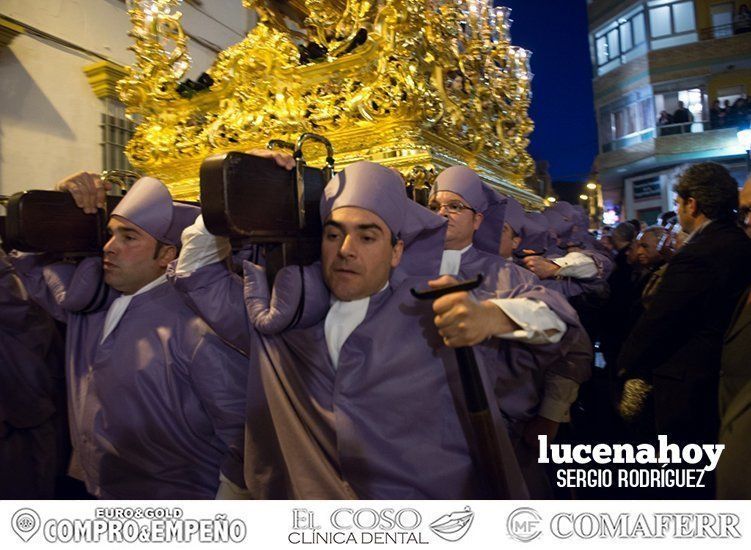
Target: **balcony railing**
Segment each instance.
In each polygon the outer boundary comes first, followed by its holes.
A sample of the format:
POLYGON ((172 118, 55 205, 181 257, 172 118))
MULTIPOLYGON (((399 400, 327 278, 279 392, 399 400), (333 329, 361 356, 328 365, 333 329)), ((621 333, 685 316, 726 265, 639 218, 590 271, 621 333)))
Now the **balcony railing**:
POLYGON ((723 124, 713 123, 708 120, 696 121, 687 123, 683 123, 660 125, 629 134, 602 145, 602 153, 606 153, 630 147, 642 142, 656 138, 686 134, 697 134, 712 130, 730 130, 735 131, 751 127, 751 115, 746 115, 736 120, 735 124, 723 124))
POLYGON ((638 143, 652 139, 655 137, 655 128, 648 128, 643 130, 626 135, 619 138, 608 143, 603 144, 602 148, 602 152, 605 153, 634 145, 638 143))
POLYGON ((657 136, 662 137, 670 135, 686 134, 691 133, 700 133, 712 129, 711 125, 709 121, 692 121, 694 122, 667 124, 657 126, 657 136))
POLYGON ((699 31, 699 35, 701 40, 715 39, 720 38, 725 38, 740 34, 751 32, 751 21, 735 21, 737 22, 727 24, 704 28, 699 31))

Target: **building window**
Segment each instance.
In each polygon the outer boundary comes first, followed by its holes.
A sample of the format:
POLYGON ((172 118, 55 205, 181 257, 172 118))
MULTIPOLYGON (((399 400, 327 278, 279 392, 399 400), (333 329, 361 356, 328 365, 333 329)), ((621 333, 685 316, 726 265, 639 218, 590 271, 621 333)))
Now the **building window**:
POLYGON ((646 41, 646 32, 645 25, 644 14, 640 12, 633 17, 632 24, 635 45, 641 44, 646 41))
POLYGON ((620 102, 603 108, 600 113, 600 135, 602 146, 602 151, 606 152, 627 147, 654 137, 655 120, 653 115, 654 111, 654 101, 652 97, 633 99, 629 103, 620 102))
POLYGON ((677 46, 698 40, 696 29, 694 2, 683 0, 650 0, 648 4, 651 44, 651 49, 657 49, 677 46))
POLYGON ((711 5, 712 38, 722 38, 732 36, 733 32, 734 2, 723 2, 725 3, 711 5))
POLYGON ((598 71, 600 75, 605 73, 623 63, 627 63, 634 58, 646 54, 646 35, 643 9, 641 7, 620 17, 603 27, 594 34, 595 54, 598 71))
POLYGON ((682 2, 671 5, 672 9, 674 31, 676 34, 688 32, 696 30, 695 18, 693 2, 682 2))
POLYGON ((107 96, 103 101, 105 109, 101 119, 102 139, 102 164, 103 170, 133 170, 125 154, 125 146, 135 131, 135 124, 126 118, 124 105, 120 101, 107 96))
POLYGON ((651 36, 653 38, 657 38, 673 34, 671 22, 671 10, 669 6, 661 6, 663 7, 651 8, 649 14, 650 18, 651 36))

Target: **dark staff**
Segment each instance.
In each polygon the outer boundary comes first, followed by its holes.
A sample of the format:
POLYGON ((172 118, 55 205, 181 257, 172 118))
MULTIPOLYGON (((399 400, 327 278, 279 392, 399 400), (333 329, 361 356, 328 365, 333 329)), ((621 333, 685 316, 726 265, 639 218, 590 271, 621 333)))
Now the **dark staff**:
MULTIPOLYGON (((504 498, 509 494, 507 480, 502 466, 504 459, 496 434, 496 428, 494 423, 477 362, 472 347, 458 347, 455 351, 463 391, 468 410, 472 432, 478 453, 475 459, 481 473, 492 490, 492 495, 496 498, 504 498)), ((411 290, 413 297, 422 300, 434 300, 454 292, 470 291, 479 287, 483 280, 483 275, 479 274, 475 279, 435 290, 423 291, 411 290)))

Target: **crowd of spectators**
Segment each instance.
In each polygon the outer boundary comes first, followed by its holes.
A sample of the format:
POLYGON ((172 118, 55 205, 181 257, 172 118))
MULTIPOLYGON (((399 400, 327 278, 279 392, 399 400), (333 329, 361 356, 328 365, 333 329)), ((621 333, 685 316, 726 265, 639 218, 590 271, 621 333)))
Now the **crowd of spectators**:
MULTIPOLYGON (((734 128, 741 130, 751 128, 751 105, 746 97, 740 97, 732 102, 726 99, 722 101, 718 99, 714 100, 709 110, 709 127, 705 126, 705 130, 713 129, 734 128)), ((659 114, 657 121, 660 136, 688 133, 692 132, 692 125, 695 121, 693 113, 679 100, 677 109, 671 114, 666 110, 662 110, 659 114)))

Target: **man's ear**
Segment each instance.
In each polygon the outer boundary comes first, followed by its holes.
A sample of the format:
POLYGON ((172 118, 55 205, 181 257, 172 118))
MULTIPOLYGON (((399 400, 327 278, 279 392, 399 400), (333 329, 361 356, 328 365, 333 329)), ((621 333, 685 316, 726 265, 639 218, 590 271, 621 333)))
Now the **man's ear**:
POLYGON ((170 262, 177 258, 177 247, 173 245, 163 245, 160 250, 157 259, 159 266, 166 269, 170 262))
POLYGON ((518 248, 522 241, 521 236, 516 235, 512 239, 512 249, 515 250, 518 248))
POLYGON ((475 213, 474 216, 473 223, 473 227, 475 231, 477 231, 482 223, 484 219, 484 215, 481 213, 475 213))
POLYGON ((700 213, 698 209, 698 205, 696 199, 692 197, 689 197, 686 202, 686 207, 687 205, 688 210, 692 217, 695 217, 700 213))
POLYGON ((391 268, 396 268, 399 264, 401 260, 404 248, 404 243, 400 238, 392 249, 391 268))

